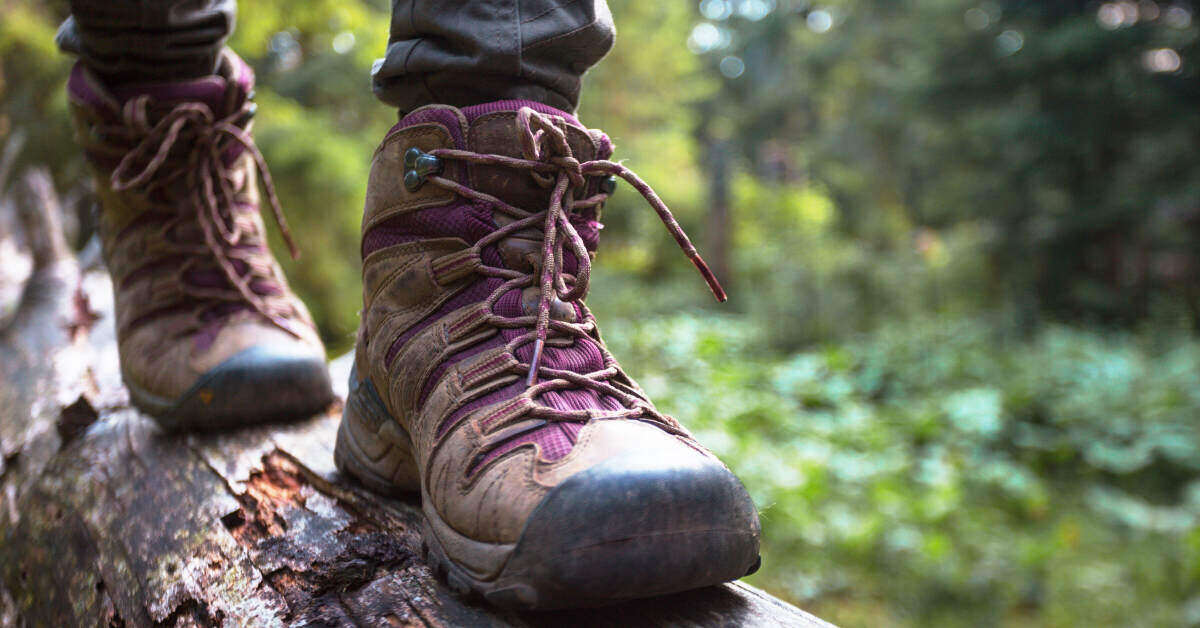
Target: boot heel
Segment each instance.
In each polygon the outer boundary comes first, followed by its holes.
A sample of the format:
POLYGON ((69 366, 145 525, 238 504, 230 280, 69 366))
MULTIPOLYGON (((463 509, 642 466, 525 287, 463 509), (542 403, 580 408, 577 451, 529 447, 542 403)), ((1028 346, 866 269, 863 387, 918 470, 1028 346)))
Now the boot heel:
POLYGON ((372 383, 368 380, 359 380, 355 367, 350 374, 349 391, 338 432, 335 450, 335 463, 340 472, 355 478, 373 491, 395 495, 420 491, 419 471, 413 455, 411 438, 401 424, 387 412, 372 383))

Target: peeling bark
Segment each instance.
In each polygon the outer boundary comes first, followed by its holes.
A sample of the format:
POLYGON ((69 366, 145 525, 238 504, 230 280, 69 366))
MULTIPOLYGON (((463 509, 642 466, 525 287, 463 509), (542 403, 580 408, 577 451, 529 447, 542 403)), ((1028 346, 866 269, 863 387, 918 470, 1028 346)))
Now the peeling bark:
MULTIPOLYGON (((818 626, 824 623, 749 586, 734 584, 594 610, 531 614, 504 612, 457 596, 433 577, 421 558, 420 509, 416 501, 382 498, 338 477, 331 454, 340 408, 292 424, 263 426, 217 434, 167 435, 132 407, 119 377, 109 280, 102 272, 82 272, 63 241, 52 193, 33 182, 33 209, 22 214, 34 270, 14 308, 0 339, 0 626, 198 626, 221 625, 441 626, 780 625, 818 626)), ((350 359, 333 362, 335 381, 344 383, 350 359)))

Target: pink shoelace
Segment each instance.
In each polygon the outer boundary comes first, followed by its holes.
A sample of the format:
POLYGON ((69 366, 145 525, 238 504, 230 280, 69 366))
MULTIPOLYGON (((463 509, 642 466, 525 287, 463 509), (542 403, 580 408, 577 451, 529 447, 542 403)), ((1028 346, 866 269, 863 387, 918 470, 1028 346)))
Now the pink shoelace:
MULTIPOLYGON (((272 264, 254 247, 241 246, 246 233, 234 214, 238 184, 230 159, 239 149, 254 158, 274 218, 294 260, 299 254, 286 221, 264 158, 247 130, 242 128, 254 114, 254 104, 247 100, 241 108, 219 120, 204 103, 187 102, 176 105, 152 125, 148 109, 152 102, 150 96, 142 95, 126 102, 122 110, 122 123, 99 129, 104 137, 119 137, 138 144, 126 153, 111 174, 111 184, 114 191, 138 190, 146 194, 182 178, 191 195, 194 217, 204 234, 204 246, 179 245, 180 252, 189 256, 180 271, 180 284, 189 293, 200 298, 248 304, 259 314, 276 326, 297 337, 299 333, 293 326, 291 305, 284 300, 270 298, 271 294, 279 291, 272 264), (234 290, 194 285, 184 280, 188 270, 213 259, 234 290), (190 143, 185 159, 172 158, 172 148, 190 143), (238 263, 246 266, 247 272, 239 272, 238 263), (254 291, 256 283, 265 294, 254 291)), ((188 220, 185 213, 174 220, 188 220)))
POLYGON ((591 317, 579 324, 551 318, 553 300, 569 303, 583 299, 588 292, 591 260, 583 240, 568 218, 574 210, 597 207, 609 197, 603 192, 576 201, 574 191, 586 188, 586 177, 616 175, 630 184, 648 202, 688 258, 692 261, 718 301, 726 301, 726 294, 673 215, 651 187, 623 165, 609 160, 578 161, 569 145, 561 118, 523 107, 517 112, 516 123, 524 158, 451 149, 435 149, 427 153, 437 158, 481 165, 500 166, 528 172, 543 187, 552 188, 548 210, 530 212, 436 174, 427 175, 424 180, 464 197, 482 202, 510 216, 515 220, 480 239, 470 251, 476 258, 482 249, 524 229, 540 226, 543 232, 542 259, 539 276, 511 269, 479 265, 475 272, 506 280, 484 301, 489 323, 500 328, 534 327, 532 331, 510 341, 508 351, 533 341, 533 354, 525 374, 526 392, 496 411, 512 419, 525 415, 536 420, 494 431, 483 446, 484 452, 520 434, 541 427, 547 421, 579 421, 591 419, 637 418, 648 414, 674 431, 680 432, 677 422, 659 413, 624 383, 610 381, 621 373, 605 350, 606 368, 590 373, 577 373, 540 365, 542 352, 551 331, 570 336, 588 336, 597 326, 591 317), (620 400, 625 411, 562 410, 534 404, 531 399, 546 391, 576 387, 590 389, 620 400), (530 286, 536 281, 541 291, 536 316, 511 318, 492 314, 494 304, 505 292, 530 286), (563 250, 570 250, 577 263, 577 271, 573 276, 563 271, 563 250))

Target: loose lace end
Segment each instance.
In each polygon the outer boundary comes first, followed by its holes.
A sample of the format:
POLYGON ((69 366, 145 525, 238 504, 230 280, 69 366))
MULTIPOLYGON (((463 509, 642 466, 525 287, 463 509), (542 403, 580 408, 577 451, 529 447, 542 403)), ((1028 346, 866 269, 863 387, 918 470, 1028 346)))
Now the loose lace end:
POLYGON ((535 340, 534 348, 529 370, 526 379, 526 388, 530 387, 537 383, 537 374, 545 342, 541 337, 535 340))
POLYGON ((707 284, 715 299, 719 302, 726 302, 728 299, 726 292, 720 284, 715 275, 710 269, 699 254, 689 256, 689 258, 698 270, 707 284))

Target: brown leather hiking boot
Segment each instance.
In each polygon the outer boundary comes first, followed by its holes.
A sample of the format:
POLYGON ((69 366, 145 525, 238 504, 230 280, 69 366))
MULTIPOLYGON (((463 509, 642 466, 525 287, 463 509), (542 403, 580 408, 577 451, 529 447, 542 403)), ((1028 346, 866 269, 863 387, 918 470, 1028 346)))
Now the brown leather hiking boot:
POLYGON ((374 156, 363 222, 364 307, 351 386, 335 452, 339 467, 378 492, 420 491, 427 520, 427 559, 456 589, 476 591, 498 605, 527 608, 588 606, 679 591, 737 579, 757 567, 760 529, 754 505, 736 477, 674 420, 658 411, 606 350, 593 318, 583 302, 599 230, 598 211, 620 176, 644 195, 722 300, 723 294, 662 202, 635 175, 608 159, 612 146, 603 132, 586 130, 573 116, 536 103, 510 101, 465 108, 429 106, 410 113, 388 134, 374 156))
POLYGON ((284 234, 293 248, 261 156, 250 137, 252 72, 235 54, 225 51, 219 75, 189 81, 108 89, 80 63, 74 68, 67 87, 77 135, 94 170, 101 207, 98 223, 106 261, 113 278, 121 368, 133 403, 170 429, 209 428, 312 415, 333 401, 323 348, 304 305, 290 290, 268 247, 259 210, 257 176, 263 177, 268 199, 284 234))

